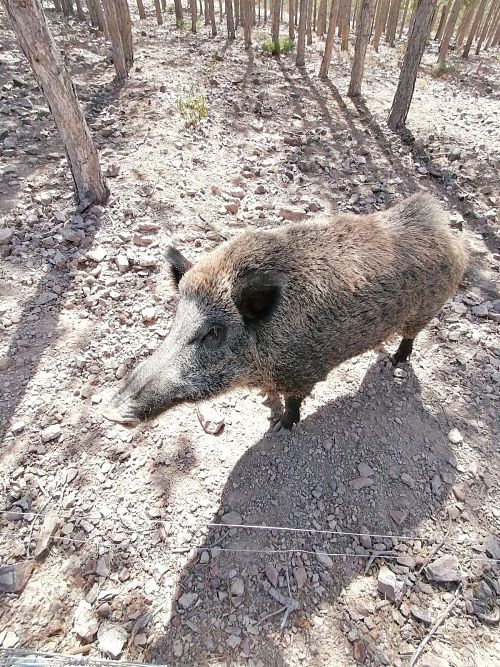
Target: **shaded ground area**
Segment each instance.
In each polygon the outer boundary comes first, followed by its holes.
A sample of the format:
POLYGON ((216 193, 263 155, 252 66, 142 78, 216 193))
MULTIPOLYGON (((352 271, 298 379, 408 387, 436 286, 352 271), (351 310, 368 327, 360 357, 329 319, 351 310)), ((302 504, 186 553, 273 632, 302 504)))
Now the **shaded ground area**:
POLYGON ((445 554, 457 557, 463 583, 459 600, 423 656, 432 665, 493 665, 499 652, 498 628, 478 616, 478 604, 494 610, 500 508, 498 494, 498 389, 500 384, 498 202, 496 175, 499 167, 498 68, 494 55, 458 62, 446 78, 434 79, 427 59, 408 122, 412 134, 396 137, 384 125, 397 79, 398 50, 369 56, 365 100, 355 105, 345 97, 350 63, 335 60, 329 82, 320 82, 312 49, 305 71, 296 70, 291 56, 275 59, 225 43, 136 22, 136 62, 129 81, 120 90, 113 85, 109 52, 101 39, 51 17, 110 178, 112 193, 108 208, 95 207, 82 217, 74 212, 64 154, 50 117, 2 20, 0 62, 0 226, 14 232, 1 260, 0 356, 13 362, 1 375, 0 528, 2 563, 31 563, 42 533, 50 527, 55 539, 33 566, 24 591, 0 597, 0 645, 64 652, 91 643, 90 655, 106 654, 106 632, 124 632, 123 657, 172 664, 325 665, 405 665, 428 629, 452 600, 458 582, 432 583, 421 567, 445 554), (340 211, 366 212, 383 208, 420 187, 435 192, 450 212, 451 225, 471 244, 472 269, 457 296, 420 337, 410 366, 393 373, 385 349, 341 365, 306 401, 304 420, 291 437, 265 436, 268 414, 253 391, 224 396, 211 406, 226 424, 220 436, 205 434, 192 407, 182 407, 143 428, 128 432, 103 421, 99 411, 118 380, 164 339, 176 303, 162 268, 162 252, 173 242, 193 260, 244 228, 283 225, 277 211, 293 205, 305 218, 340 211), (177 101, 192 101, 200 92, 205 96, 209 115, 197 128, 186 128, 177 101), (377 578, 384 562, 405 589, 395 603, 377 591, 377 578), (240 523, 268 528, 237 528, 240 523))

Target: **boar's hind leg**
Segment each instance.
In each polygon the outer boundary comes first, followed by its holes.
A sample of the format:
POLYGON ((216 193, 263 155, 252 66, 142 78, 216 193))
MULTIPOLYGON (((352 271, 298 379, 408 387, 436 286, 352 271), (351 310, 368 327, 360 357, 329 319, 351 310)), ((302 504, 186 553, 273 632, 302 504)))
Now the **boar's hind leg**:
POLYGON ((291 397, 285 397, 285 410, 280 419, 276 422, 272 428, 273 432, 278 432, 291 431, 294 425, 300 421, 300 409, 303 398, 291 397))
POLYGON ((403 338, 400 344, 398 349, 392 357, 392 364, 395 366, 402 362, 405 362, 412 353, 413 345, 413 338, 403 338))

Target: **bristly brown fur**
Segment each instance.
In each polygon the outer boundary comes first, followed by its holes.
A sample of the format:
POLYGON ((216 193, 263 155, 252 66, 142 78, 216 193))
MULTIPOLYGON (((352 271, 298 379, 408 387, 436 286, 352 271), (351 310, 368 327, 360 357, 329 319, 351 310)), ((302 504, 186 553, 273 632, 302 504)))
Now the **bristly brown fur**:
POLYGON ((449 231, 442 209, 431 195, 419 193, 390 209, 370 215, 339 215, 329 219, 286 225, 274 231, 248 231, 217 248, 186 273, 182 282, 182 292, 217 303, 229 303, 245 276, 266 272, 280 276, 280 297, 271 318, 259 327, 249 369, 243 382, 295 396, 304 396, 338 364, 373 348, 395 333, 412 340, 455 292, 467 266, 467 257, 462 241, 449 231))

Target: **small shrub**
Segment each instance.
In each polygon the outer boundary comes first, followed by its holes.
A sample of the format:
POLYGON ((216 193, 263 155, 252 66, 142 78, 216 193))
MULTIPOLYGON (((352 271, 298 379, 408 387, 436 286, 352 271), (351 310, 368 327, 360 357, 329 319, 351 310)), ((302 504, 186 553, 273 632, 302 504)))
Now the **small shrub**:
POLYGON ((261 42, 261 47, 263 51, 272 55, 277 55, 280 53, 287 53, 291 51, 294 47, 294 41, 287 37, 281 37, 278 42, 268 39, 261 42))
POLYGON ((205 118, 208 116, 208 109, 205 94, 193 85, 191 85, 188 91, 181 94, 177 100, 177 106, 182 117, 186 120, 186 125, 195 126, 205 118))

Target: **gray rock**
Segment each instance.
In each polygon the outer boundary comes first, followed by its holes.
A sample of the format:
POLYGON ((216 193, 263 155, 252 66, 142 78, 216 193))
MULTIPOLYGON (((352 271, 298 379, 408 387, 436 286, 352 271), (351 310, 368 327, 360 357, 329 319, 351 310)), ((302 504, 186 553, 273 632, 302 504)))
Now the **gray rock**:
POLYGON ((119 625, 105 621, 100 624, 97 634, 99 650, 113 658, 118 658, 122 652, 128 637, 127 631, 119 625))
POLYGON ((105 248, 99 247, 92 250, 90 250, 87 254, 87 258, 98 263, 102 262, 106 257, 107 255, 107 251, 105 248))
POLYGON ((14 235, 12 230, 8 228, 0 228, 0 245, 3 245, 8 243, 12 240, 13 236, 14 235))
POLYGON ((26 561, 8 565, 0 566, 0 593, 17 593, 22 591, 29 579, 33 569, 33 561, 26 561))
POLYGON ((222 516, 221 523, 228 525, 242 525, 243 523, 242 517, 238 513, 234 511, 230 511, 222 516))
POLYGON ((43 443, 47 443, 56 439, 60 437, 61 433, 61 428, 59 424, 54 424, 44 429, 41 434, 41 440, 43 443))
POLYGON ((324 567, 329 569, 333 567, 333 560, 329 555, 325 553, 320 551, 316 551, 316 557, 319 563, 324 566, 324 567))
POLYGON ((432 622, 432 618, 429 612, 422 608, 417 605, 413 604, 410 608, 411 613, 413 617, 417 620, 422 622, 426 624, 430 624, 432 622))
POLYGON ((496 536, 490 533, 487 537, 484 543, 485 549, 486 551, 493 559, 500 560, 500 539, 496 536))
POLYGON ((286 220, 291 221, 298 221, 302 220, 306 217, 307 213, 304 208, 294 207, 284 207, 278 210, 278 216, 286 220))
POLYGON ((276 569, 272 564, 268 563, 265 567, 265 572, 266 576, 270 582, 274 587, 276 587, 278 583, 278 573, 276 569))
POLYGON ((3 356, 5 357, 0 357, 0 371, 6 371, 10 369, 12 365, 12 359, 8 356, 3 356))
POLYGON ((187 592, 180 596, 178 600, 181 607, 187 609, 191 607, 196 601, 198 597, 198 594, 191 592, 187 592))
POLYGON ((424 569, 428 580, 442 583, 460 581, 462 580, 462 575, 460 571, 458 558, 456 556, 447 554, 435 560, 424 569))
POLYGON ((360 477, 349 481, 349 485, 353 490, 359 490, 365 487, 370 486, 374 484, 374 479, 367 477, 360 477))
POLYGON ((61 518, 50 513, 45 516, 35 548, 34 553, 35 559, 40 559, 45 556, 49 548, 52 539, 61 524, 61 518))
POLYGON ((395 574, 385 565, 381 567, 379 572, 377 586, 378 591, 391 601, 396 603, 400 602, 404 594, 404 583, 398 580, 397 579, 395 574))
POLYGON ((307 581, 307 572, 303 566, 298 566, 293 569, 293 574, 297 584, 298 589, 301 590, 304 586, 307 581))
POLYGON ((372 476, 374 473, 373 469, 367 464, 365 462, 361 462, 357 467, 361 478, 365 477, 366 478, 372 476))
POLYGON ((244 593, 244 580, 240 577, 236 577, 232 580, 230 589, 232 597, 241 597, 244 593))
POLYGON ((93 613, 91 605, 86 600, 81 600, 75 611, 73 621, 73 628, 76 634, 83 640, 87 642, 92 641, 98 629, 98 622, 93 613))
POLYGON ((119 272, 121 273, 125 273, 129 270, 130 266, 128 258, 126 255, 121 254, 116 256, 115 261, 117 267, 119 272))
POLYGON ((453 444, 458 444, 463 441, 463 437, 459 430, 457 428, 453 428, 449 431, 448 436, 448 440, 453 444))

